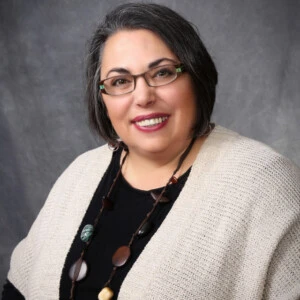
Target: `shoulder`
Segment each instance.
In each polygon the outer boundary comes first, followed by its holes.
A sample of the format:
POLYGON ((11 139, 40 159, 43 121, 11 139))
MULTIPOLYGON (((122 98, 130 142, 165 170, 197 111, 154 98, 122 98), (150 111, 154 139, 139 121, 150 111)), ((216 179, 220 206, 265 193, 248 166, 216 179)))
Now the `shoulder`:
POLYGON ((51 220, 58 209, 62 209, 64 211, 68 211, 74 204, 74 199, 80 195, 81 200, 77 202, 78 209, 85 209, 85 207, 89 202, 97 187, 101 179, 105 173, 111 161, 112 154, 106 146, 102 146, 86 152, 78 156, 63 172, 58 178, 54 184, 41 210, 39 215, 43 219, 48 219, 41 216, 50 216, 49 220, 51 220))
POLYGON ((91 177, 94 173, 93 169, 98 172, 101 171, 105 171, 109 164, 112 156, 112 152, 108 148, 106 145, 93 149, 83 153, 76 158, 74 160, 64 171, 59 177, 56 183, 72 177, 81 177, 90 174, 91 177))
POLYGON ((241 201, 248 201, 249 205, 254 203, 259 207, 267 209, 268 205, 282 209, 291 209, 299 215, 300 207, 300 169, 287 158, 278 153, 270 147, 262 143, 243 136, 237 133, 219 126, 216 127, 207 139, 199 153, 197 160, 198 165, 203 167, 197 169, 200 173, 205 166, 207 179, 217 188, 222 189, 222 192, 229 195, 235 195, 241 201))
POLYGON ((68 168, 74 168, 83 167, 87 165, 89 165, 105 163, 111 159, 112 153, 108 148, 106 145, 104 145, 85 152, 80 155, 72 162, 68 168))
POLYGON ((300 171, 299 167, 294 164, 287 158, 283 156, 267 145, 263 143, 241 135, 235 132, 219 126, 217 126, 208 139, 208 149, 216 148, 214 154, 217 161, 228 163, 235 166, 242 165, 247 169, 256 172, 259 170, 267 171, 268 170, 272 170, 272 172, 286 172, 299 173, 300 171))

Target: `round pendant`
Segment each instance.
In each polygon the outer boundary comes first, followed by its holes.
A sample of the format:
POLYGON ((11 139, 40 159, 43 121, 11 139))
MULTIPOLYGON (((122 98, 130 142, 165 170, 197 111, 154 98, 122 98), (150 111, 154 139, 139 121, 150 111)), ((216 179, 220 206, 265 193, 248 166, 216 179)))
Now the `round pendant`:
POLYGON ((88 269, 86 262, 80 258, 80 259, 75 262, 71 267, 69 272, 69 276, 73 282, 74 279, 75 281, 79 281, 86 277, 86 276, 88 269), (75 273, 77 273, 77 277, 76 275, 75 273))
POLYGON ((114 292, 108 287, 104 287, 100 292, 98 295, 98 300, 111 300, 113 298, 114 292))
POLYGON ((128 260, 130 256, 131 252, 129 247, 127 246, 121 246, 121 247, 117 249, 112 258, 112 262, 114 266, 119 267, 124 265, 128 260))
POLYGON ((80 237, 82 241, 87 243, 88 242, 89 242, 93 234, 94 229, 93 225, 89 224, 88 224, 86 225, 85 225, 81 233, 81 236, 80 237))

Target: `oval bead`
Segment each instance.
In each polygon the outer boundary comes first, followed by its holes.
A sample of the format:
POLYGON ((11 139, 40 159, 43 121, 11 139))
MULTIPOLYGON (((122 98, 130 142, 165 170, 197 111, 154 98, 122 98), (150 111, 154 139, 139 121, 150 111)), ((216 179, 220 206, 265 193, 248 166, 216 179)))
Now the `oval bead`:
POLYGON ((103 207, 108 210, 112 210, 114 206, 114 204, 109 198, 105 197, 104 196, 102 201, 103 203, 103 207))
POLYGON ((77 278, 74 280, 79 281, 86 277, 86 276, 88 269, 87 265, 85 261, 81 259, 79 259, 72 265, 69 272, 69 276, 73 282, 76 268, 80 268, 78 274, 77 278))
POLYGON ((144 237, 145 236, 151 231, 153 227, 153 223, 151 221, 147 221, 140 229, 137 234, 139 238, 140 237, 144 237))
POLYGON ((111 300, 113 298, 114 292, 108 287, 104 287, 100 292, 98 295, 98 300, 111 300))
POLYGON ((112 258, 112 262, 114 266, 119 267, 124 265, 128 260, 131 254, 130 248, 127 246, 121 246, 121 247, 117 249, 112 258))
POLYGON ((83 242, 88 242, 91 238, 93 234, 94 230, 94 229, 93 225, 89 224, 85 225, 81 233, 80 237, 83 242))
MULTIPOLYGON (((160 200, 159 198, 159 203, 166 203, 170 202, 170 199, 164 196, 161 196, 160 200)), ((152 197, 156 202, 157 200, 160 195, 157 194, 153 192, 150 193, 152 197)))

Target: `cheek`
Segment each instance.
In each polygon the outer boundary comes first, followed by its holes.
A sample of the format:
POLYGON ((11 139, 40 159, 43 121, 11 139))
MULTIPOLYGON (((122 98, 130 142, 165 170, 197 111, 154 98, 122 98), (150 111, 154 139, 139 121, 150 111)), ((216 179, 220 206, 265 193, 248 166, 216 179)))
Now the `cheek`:
POLYGON ((128 101, 125 100, 127 99, 107 99, 105 96, 103 99, 105 104, 108 116, 114 127, 118 126, 120 121, 125 119, 126 118, 126 114, 128 110, 128 101))
POLYGON ((187 86, 174 90, 170 90, 170 92, 166 95, 165 99, 168 99, 169 105, 175 110, 182 114, 185 114, 186 118, 193 119, 196 114, 196 98, 192 89, 191 89, 187 86))
POLYGON ((195 120, 196 114, 196 109, 197 111, 196 104, 196 96, 194 90, 194 88, 192 84, 189 79, 189 81, 186 84, 181 87, 180 92, 180 97, 179 97, 181 101, 182 110, 184 110, 188 115, 191 120, 195 120))
POLYGON ((111 97, 109 96, 103 95, 103 101, 105 105, 108 116, 110 119, 114 118, 114 116, 117 112, 117 108, 118 108, 114 100, 109 98, 111 97))

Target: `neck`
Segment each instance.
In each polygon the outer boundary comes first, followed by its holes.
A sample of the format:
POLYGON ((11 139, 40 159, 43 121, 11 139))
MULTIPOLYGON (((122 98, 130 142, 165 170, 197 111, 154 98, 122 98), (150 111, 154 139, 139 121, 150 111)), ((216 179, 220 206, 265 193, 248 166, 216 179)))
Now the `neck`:
MULTIPOLYGON (((123 175, 127 181, 134 187, 143 190, 149 190, 164 186, 177 167, 180 159, 182 155, 191 143, 191 140, 187 140, 187 142, 179 148, 172 151, 166 151, 163 153, 146 154, 137 152, 129 148, 129 154, 123 167, 122 170, 123 175)), ((179 169, 174 175, 178 177, 185 173, 191 166, 196 158, 199 151, 206 137, 202 137, 195 140, 195 141, 179 169)))

